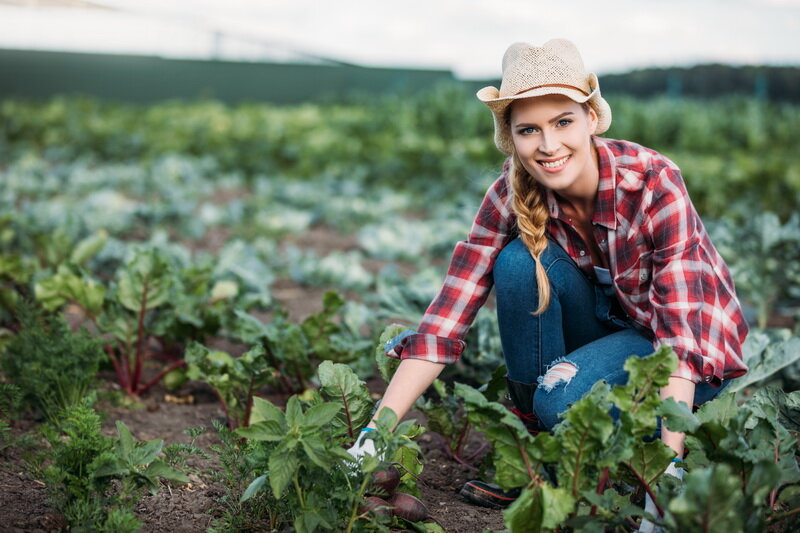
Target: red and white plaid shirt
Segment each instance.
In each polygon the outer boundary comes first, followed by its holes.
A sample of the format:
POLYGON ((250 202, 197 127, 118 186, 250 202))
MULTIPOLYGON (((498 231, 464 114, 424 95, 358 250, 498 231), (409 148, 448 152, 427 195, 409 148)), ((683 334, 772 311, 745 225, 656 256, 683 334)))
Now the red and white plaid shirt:
MULTIPOLYGON (((608 260, 617 299, 630 318, 654 339, 654 347, 664 344, 673 347, 681 362, 674 376, 719 385, 723 379, 732 379, 747 372, 740 347, 748 331, 727 266, 711 242, 703 225, 690 200, 678 167, 672 161, 656 152, 631 142, 592 137, 597 150, 600 176, 597 203, 592 222, 595 241, 608 260)), ((508 179, 509 161, 505 162, 502 174, 488 190, 475 219, 467 241, 457 242, 443 286, 427 310, 417 331, 387 345, 387 355, 446 363, 457 361, 466 346, 463 340, 492 287, 492 268, 499 251, 518 235, 508 179)), ((548 191, 547 199, 550 215, 548 233, 573 259, 588 276, 593 277, 591 254, 560 208, 552 192, 548 191)))

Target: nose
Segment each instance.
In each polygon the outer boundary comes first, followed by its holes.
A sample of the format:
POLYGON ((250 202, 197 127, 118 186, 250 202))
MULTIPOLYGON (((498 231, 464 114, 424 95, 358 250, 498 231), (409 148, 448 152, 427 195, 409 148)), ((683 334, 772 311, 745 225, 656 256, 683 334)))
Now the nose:
POLYGON ((542 131, 540 138, 541 140, 539 147, 539 151, 546 155, 550 155, 556 152, 558 147, 558 143, 557 136, 554 132, 542 131))

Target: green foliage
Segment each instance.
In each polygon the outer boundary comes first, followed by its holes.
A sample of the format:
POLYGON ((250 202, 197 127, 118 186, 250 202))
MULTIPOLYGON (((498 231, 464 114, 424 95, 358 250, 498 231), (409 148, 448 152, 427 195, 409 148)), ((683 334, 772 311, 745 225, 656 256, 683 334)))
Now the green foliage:
POLYGON ((269 366, 262 346, 256 346, 236 358, 223 351, 209 349, 197 343, 189 344, 185 356, 185 360, 188 366, 187 375, 190 379, 205 381, 215 390, 225 411, 229 427, 233 428, 248 426, 254 395, 261 386, 269 382, 275 370, 269 366))
MULTIPOLYGON (((789 372, 793 367, 797 367, 800 360, 800 337, 792 336, 788 330, 774 330, 766 331, 752 330, 743 344, 742 349, 745 362, 749 369, 747 374, 732 381, 726 390, 730 392, 740 391, 757 384, 764 384, 775 381, 790 382, 789 372)), ((798 381, 794 379, 793 387, 797 389, 798 381)))
POLYGON ((737 292, 743 300, 756 307, 758 326, 762 329, 766 328, 770 313, 775 311, 776 304, 785 304, 791 300, 797 301, 800 297, 800 220, 796 213, 783 224, 774 212, 752 213, 737 224, 717 224, 713 226, 714 242, 723 256, 729 261, 737 292))
POLYGON ((481 447, 468 456, 464 455, 465 449, 471 430, 470 422, 459 400, 443 381, 437 379, 433 383, 433 388, 438 398, 434 399, 429 396, 421 397, 415 404, 415 408, 419 410, 425 415, 429 430, 438 434, 443 440, 443 448, 446 453, 457 461, 467 464, 485 449, 481 447))
POLYGON ((114 443, 113 451, 98 458, 94 466, 93 475, 98 478, 111 477, 122 478, 130 487, 123 485, 122 493, 126 494, 141 487, 149 489, 155 493, 158 489, 158 483, 160 479, 182 483, 188 482, 188 478, 181 472, 171 467, 163 460, 158 457, 163 447, 163 439, 158 439, 138 444, 134 439, 130 431, 124 423, 116 421, 118 438, 114 443))
POLYGON ((626 527, 632 518, 644 514, 634 498, 646 491, 655 494, 664 516, 653 519, 672 530, 757 531, 773 526, 790 530, 797 522, 799 474, 797 441, 800 436, 800 391, 787 394, 775 386, 760 389, 745 403, 738 407, 731 392, 703 405, 696 414, 672 399, 660 402, 657 396, 678 362, 670 349, 664 348, 646 358, 631 357, 624 365, 630 376, 627 385, 610 387, 601 381, 562 415, 562 421, 550 432, 530 437, 519 420, 502 407, 468 386, 456 384, 456 393, 463 401, 470 420, 492 441, 495 481, 505 488, 526 487, 518 500, 505 513, 507 526, 513 531, 554 530, 567 526, 590 531, 626 527), (659 414, 669 429, 685 433, 687 454, 684 464, 689 472, 681 486, 674 477, 661 475, 675 454, 659 440, 650 440, 659 414), (619 420, 614 422, 609 414, 612 405, 620 411, 619 420), (639 487, 632 493, 627 487, 639 487))
POLYGON ((399 324, 390 324, 384 328, 379 337, 379 341, 375 349, 375 361, 380 374, 383 379, 386 383, 390 382, 400 362, 398 359, 389 357, 385 355, 386 343, 393 338, 407 330, 407 328, 399 324))
POLYGON ((18 386, 7 383, 0 382, 0 454, 13 444, 13 440, 11 434, 11 428, 9 422, 18 410, 21 399, 21 392, 18 386))
POLYGON ((99 341, 85 331, 73 332, 64 319, 46 314, 29 303, 21 302, 16 314, 21 330, 9 343, 0 361, 4 375, 19 388, 23 402, 51 420, 57 419, 63 410, 78 403, 88 392, 95 382, 100 363, 106 358, 99 341))
POLYGON ((185 475, 169 466, 158 457, 164 441, 136 442, 126 426, 117 421, 118 439, 111 439, 101 435, 101 420, 88 401, 83 401, 66 409, 62 421, 45 431, 52 449, 50 453, 51 463, 44 471, 44 476, 56 507, 62 510, 73 531, 134 532, 139 530, 140 525, 133 512, 143 490, 158 491, 160 479, 182 482, 187 481, 185 475))
POLYGON ((644 438, 653 434, 656 426, 656 411, 659 405, 658 390, 664 385, 677 364, 677 359, 671 349, 663 348, 649 357, 632 357, 624 364, 630 378, 626 385, 611 387, 603 382, 597 383, 589 392, 562 415, 563 420, 550 432, 531 437, 520 420, 499 403, 489 401, 484 395, 466 385, 456 384, 456 395, 462 398, 470 421, 484 432, 493 445, 493 460, 496 482, 505 488, 525 487, 521 496, 505 513, 507 526, 513 531, 554 530, 569 520, 586 525, 588 520, 582 517, 583 509, 591 507, 597 524, 616 525, 622 502, 610 482, 614 479, 649 486, 665 468, 674 454, 659 441, 647 442, 644 438), (615 423, 609 413, 613 404, 621 411, 619 421, 615 423))
POLYGON ((264 353, 261 364, 264 371, 269 370, 269 375, 265 377, 265 382, 284 392, 303 391, 308 385, 316 364, 326 360, 359 365, 359 360, 363 360, 371 347, 371 340, 363 337, 359 330, 360 323, 351 324, 344 315, 345 302, 336 292, 328 291, 323 297, 323 310, 310 315, 300 323, 289 321, 286 311, 277 310, 268 324, 241 310, 236 310, 235 315, 226 325, 232 339, 251 345, 256 344, 262 347, 264 353))
POLYGON ((307 532, 326 530, 362 531, 368 526, 387 530, 388 523, 358 512, 369 485, 371 474, 387 464, 378 457, 394 457, 402 466, 414 464, 414 473, 419 473, 418 449, 410 438, 420 433, 410 420, 396 425, 396 416, 388 409, 383 410, 377 424, 378 430, 367 435, 376 441, 377 456, 366 456, 356 463, 343 447, 352 444, 354 431, 370 418, 371 404, 366 387, 347 366, 324 361, 319 371, 320 390, 313 393, 308 401, 296 396, 290 397, 284 410, 261 398, 255 399, 251 426, 237 430, 237 434, 258 444, 250 460, 262 474, 253 480, 241 496, 244 502, 258 496, 266 497, 271 508, 279 511, 278 525, 292 523, 296 531, 307 532))

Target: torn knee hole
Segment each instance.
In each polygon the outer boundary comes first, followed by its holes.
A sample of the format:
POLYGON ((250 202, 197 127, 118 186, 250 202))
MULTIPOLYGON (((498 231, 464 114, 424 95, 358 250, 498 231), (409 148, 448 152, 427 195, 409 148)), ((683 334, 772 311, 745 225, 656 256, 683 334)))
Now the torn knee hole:
POLYGON ((545 392, 549 392, 556 386, 560 384, 568 385, 577 373, 578 367, 570 361, 564 360, 558 360, 549 367, 544 375, 538 378, 538 384, 542 387, 545 392))

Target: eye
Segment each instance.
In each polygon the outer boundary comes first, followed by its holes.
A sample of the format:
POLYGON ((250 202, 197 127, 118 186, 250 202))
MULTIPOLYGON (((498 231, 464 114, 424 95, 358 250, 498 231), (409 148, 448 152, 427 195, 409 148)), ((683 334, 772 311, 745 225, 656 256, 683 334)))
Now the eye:
POLYGON ((558 121, 557 125, 561 127, 563 127, 568 125, 573 122, 572 121, 571 119, 566 119, 566 118, 558 121))
POLYGON ((529 135, 535 133, 536 129, 537 128, 531 127, 523 127, 525 128, 520 128, 518 131, 519 134, 524 135, 529 135))

